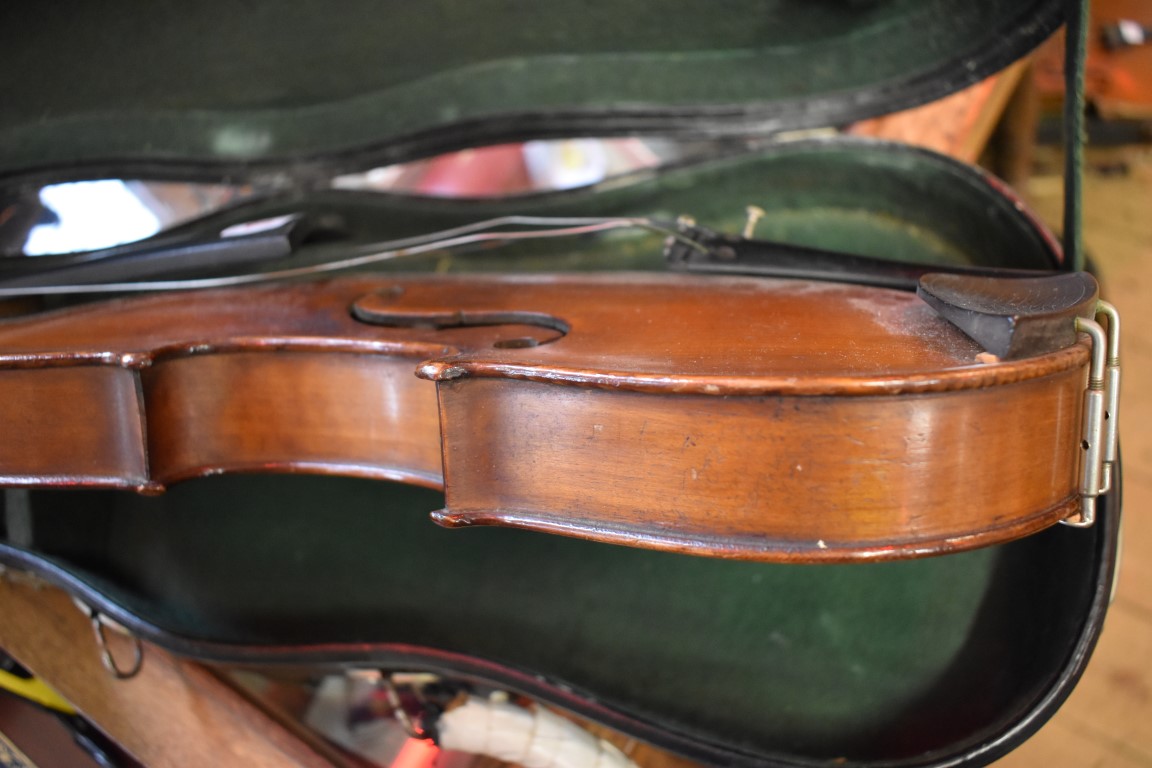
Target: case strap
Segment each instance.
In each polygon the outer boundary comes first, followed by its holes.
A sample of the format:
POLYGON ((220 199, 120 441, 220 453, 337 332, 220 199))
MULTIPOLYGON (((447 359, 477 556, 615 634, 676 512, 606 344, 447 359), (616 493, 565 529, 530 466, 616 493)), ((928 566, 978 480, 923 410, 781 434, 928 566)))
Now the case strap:
POLYGON ((1085 265, 1082 230, 1082 178, 1084 134, 1085 86, 1085 66, 1090 0, 1067 0, 1067 21, 1065 47, 1065 100, 1063 120, 1065 153, 1063 231, 1063 244, 1066 268, 1070 271, 1083 271, 1085 265))

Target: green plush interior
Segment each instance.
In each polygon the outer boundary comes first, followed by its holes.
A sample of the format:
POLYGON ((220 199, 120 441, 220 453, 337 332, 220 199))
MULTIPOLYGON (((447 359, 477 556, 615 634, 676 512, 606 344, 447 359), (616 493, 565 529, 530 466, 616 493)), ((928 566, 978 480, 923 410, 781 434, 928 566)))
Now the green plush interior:
MULTIPOLYGON (((999 265, 1052 269, 1053 251, 1038 226, 979 172, 944 157, 898 145, 868 141, 839 139, 775 144, 761 150, 688 163, 586 189, 514 198, 460 200, 332 191, 248 204, 185 229, 186 237, 209 237, 228 224, 284 213, 302 213, 316 220, 339 219, 349 234, 349 240, 309 245, 288 261, 271 265, 276 269, 342 257, 349 245, 428 233, 496 217, 515 214, 566 217, 595 216, 641 216, 671 222, 684 213, 716 231, 738 233, 743 229, 747 206, 756 205, 767 211, 756 227, 755 237, 877 257, 926 263, 999 265)), ((392 270, 489 271, 562 271, 568 269, 662 269, 662 236, 641 230, 620 230, 601 237, 533 240, 497 248, 437 253, 383 263, 379 268, 392 270)))
MULTIPOLYGON (((729 130, 834 124, 940 95, 1015 59, 1046 36, 1059 21, 1059 3, 1050 0, 734 0, 720 4, 698 0, 613 0, 588 3, 511 0, 352 0, 335 6, 319 0, 265 3, 155 1, 143 5, 71 3, 47 13, 38 3, 8 2, 0 12, 0 58, 5 76, 4 110, 0 110, 0 172, 93 163, 150 160, 229 161, 300 158, 395 144, 400 138, 498 118, 505 124, 486 126, 488 138, 533 131, 539 117, 560 114, 625 118, 625 130, 677 129, 684 117, 720 117, 729 130), (648 122, 654 111, 675 119, 658 124, 648 122)), ((595 123, 573 124, 573 131, 590 131, 595 123)), ((565 133, 558 123, 547 131, 565 133)))
POLYGON ((946 557, 884 564, 803 567, 724 561, 618 547, 509 529, 438 529, 424 514, 443 502, 435 492, 367 481, 265 476, 215 478, 185 483, 157 499, 124 494, 41 493, 34 498, 34 548, 70 566, 136 614, 182 636, 239 643, 397 642, 460 652, 544 675, 667 728, 740 749, 819 759, 893 759, 946 746, 1024 702, 1058 665, 1070 641, 1068 599, 1076 599, 1083 548, 1069 529, 1057 529, 1015 544, 946 557))
MULTIPOLYGON (((1013 265, 1026 268, 1051 268, 1051 252, 1035 224, 1024 217, 1011 200, 993 192, 989 182, 977 172, 942 157, 897 146, 869 142, 827 141, 779 145, 758 153, 684 166, 635 184, 622 184, 595 191, 554 196, 549 200, 447 202, 396 200, 402 211, 385 214, 390 222, 405 221, 405 227, 437 227, 439 222, 422 219, 413 208, 424 206, 424 212, 472 220, 520 209, 543 215, 641 215, 669 221, 688 213, 702 225, 724 232, 739 233, 744 227, 747 206, 756 205, 766 212, 756 225, 755 237, 889 259, 946 264, 1013 265)), ((617 234, 590 247, 579 241, 528 244, 508 251, 507 261, 488 253, 454 258, 446 264, 462 269, 492 268, 547 269, 556 252, 569 252, 569 259, 608 263, 632 255, 635 266, 656 265, 650 257, 661 252, 659 237, 642 237, 617 234), (519 267, 514 259, 528 258, 531 264, 519 267)))

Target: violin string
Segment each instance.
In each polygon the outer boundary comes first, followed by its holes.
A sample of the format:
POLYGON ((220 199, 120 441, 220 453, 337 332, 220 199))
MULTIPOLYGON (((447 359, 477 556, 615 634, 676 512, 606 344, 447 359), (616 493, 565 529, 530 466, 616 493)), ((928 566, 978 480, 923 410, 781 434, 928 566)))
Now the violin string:
POLYGON ((0 295, 9 297, 54 294, 88 294, 190 290, 230 287, 290 279, 352 269, 396 259, 486 242, 501 242, 575 236, 598 233, 616 229, 640 228, 673 238, 697 249, 706 250, 704 246, 675 229, 646 218, 561 218, 512 215, 495 218, 432 233, 360 247, 352 252, 370 251, 359 255, 301 267, 258 273, 218 277, 155 281, 144 281, 49 285, 28 287, 0 288, 0 295), (499 226, 550 227, 545 229, 505 231, 486 231, 499 226))

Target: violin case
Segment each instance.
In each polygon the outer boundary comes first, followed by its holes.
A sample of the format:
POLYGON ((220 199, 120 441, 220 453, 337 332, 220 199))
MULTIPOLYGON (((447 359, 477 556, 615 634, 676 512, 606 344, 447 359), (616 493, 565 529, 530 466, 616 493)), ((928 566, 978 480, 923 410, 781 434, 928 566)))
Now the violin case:
MULTIPOLYGON (((130 9, 73 3, 66 13, 45 14, 31 4, 10 3, 0 12, 7 88, 0 118, 0 170, 8 187, 101 177, 199 180, 262 185, 276 192, 181 228, 190 237, 279 212, 337 218, 352 242, 402 237, 502 215, 692 217, 719 231, 740 231, 747 204, 766 210, 756 232, 763 238, 908 261, 1046 269, 1060 265, 1061 247, 1004 185, 979 170, 930 152, 883 142, 803 134, 935 99, 979 80, 1027 53, 1063 23, 1063 4, 1049 0, 764 0, 582 3, 455 2, 225 3, 156 2, 130 9), (577 190, 504 199, 435 199, 334 189, 325 181, 339 174, 473 146, 537 138, 621 135, 690 140, 710 148, 695 159, 577 190)), ((386 481, 302 475, 227 475, 188 480, 155 497, 108 490, 7 490, 0 534, 0 564, 53 583, 144 640, 207 663, 273 668, 425 670, 526 694, 693 759, 720 766, 962 766, 988 764, 1025 740, 1057 710, 1085 668, 1104 619, 1117 559, 1120 487, 1100 499, 1093 528, 1055 526, 1012 542, 955 554, 888 562, 806 565, 722 560, 501 528, 442 529, 427 518, 444 504, 439 491, 386 481)), ((381 267, 461 271, 663 269, 658 235, 544 241, 381 267)), ((346 244, 316 242, 283 261, 290 265, 319 262, 346 244)))

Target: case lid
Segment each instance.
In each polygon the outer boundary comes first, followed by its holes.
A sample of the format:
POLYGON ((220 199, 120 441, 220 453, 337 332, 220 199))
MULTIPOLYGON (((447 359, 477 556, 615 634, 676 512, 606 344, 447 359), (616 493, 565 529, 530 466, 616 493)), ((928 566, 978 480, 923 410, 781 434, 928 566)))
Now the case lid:
POLYGON ((1063 20, 1060 0, 593 0, 577 3, 534 0, 380 0, 249 2, 159 0, 149 3, 73 3, 48 13, 41 4, 12 2, 0 7, 0 67, 6 79, 0 121, 0 175, 92 176, 100 173, 240 168, 251 164, 397 162, 450 149, 534 137, 640 133, 693 137, 758 134, 843 123, 927 101, 977 81, 1024 54, 1051 33, 1063 20))

